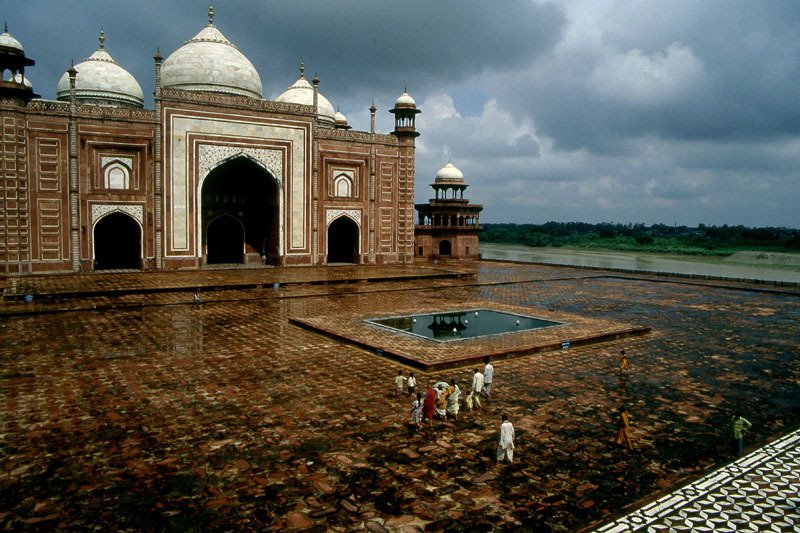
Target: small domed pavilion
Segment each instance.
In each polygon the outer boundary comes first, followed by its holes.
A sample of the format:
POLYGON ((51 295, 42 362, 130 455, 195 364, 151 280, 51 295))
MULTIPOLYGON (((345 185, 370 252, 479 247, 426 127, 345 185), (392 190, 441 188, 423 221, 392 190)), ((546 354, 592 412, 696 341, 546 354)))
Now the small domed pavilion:
POLYGON ((431 186, 435 192, 435 197, 425 204, 416 204, 415 207, 419 214, 418 224, 415 229, 416 257, 435 259, 439 258, 470 259, 479 257, 479 213, 483 210, 483 205, 471 204, 464 197, 464 192, 469 186, 465 183, 463 173, 450 162, 437 172, 434 182, 431 186))

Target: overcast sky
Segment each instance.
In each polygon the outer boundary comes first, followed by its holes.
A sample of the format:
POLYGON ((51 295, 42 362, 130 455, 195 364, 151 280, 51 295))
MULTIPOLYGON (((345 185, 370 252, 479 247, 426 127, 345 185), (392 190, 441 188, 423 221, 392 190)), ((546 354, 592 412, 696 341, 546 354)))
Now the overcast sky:
MULTIPOLYGON (((428 201, 435 172, 450 160, 465 174, 469 200, 484 204, 483 222, 526 222, 567 221, 800 227, 800 0, 671 0, 485 0, 415 0, 393 1, 347 0, 219 0, 214 3, 216 27, 250 59, 262 77, 264 98, 273 99, 296 80, 300 60, 321 79, 320 91, 345 114, 356 129, 368 130, 370 102, 378 106, 378 130, 391 131, 393 122, 388 110, 406 85, 422 111, 417 120, 416 200, 428 201)), ((97 50, 99 29, 105 30, 106 50, 139 81, 151 109, 156 47, 165 58, 207 25, 208 2, 192 0, 0 0, 8 27, 36 63, 27 73, 42 98, 55 98, 56 83, 73 58, 77 64, 97 50)))

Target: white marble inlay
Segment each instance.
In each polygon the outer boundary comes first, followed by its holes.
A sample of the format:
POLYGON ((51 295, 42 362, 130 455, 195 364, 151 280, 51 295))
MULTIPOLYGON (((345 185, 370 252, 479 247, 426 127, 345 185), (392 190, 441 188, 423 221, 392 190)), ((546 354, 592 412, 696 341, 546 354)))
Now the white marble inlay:
POLYGON ((361 226, 361 217, 362 215, 361 210, 353 209, 326 209, 326 225, 330 225, 332 221, 341 216, 347 216, 354 220, 360 229, 361 226))
POLYGON ((91 220, 93 226, 101 218, 113 212, 122 212, 127 214, 139 222, 140 225, 144 226, 143 211, 143 206, 136 204, 91 204, 91 220))

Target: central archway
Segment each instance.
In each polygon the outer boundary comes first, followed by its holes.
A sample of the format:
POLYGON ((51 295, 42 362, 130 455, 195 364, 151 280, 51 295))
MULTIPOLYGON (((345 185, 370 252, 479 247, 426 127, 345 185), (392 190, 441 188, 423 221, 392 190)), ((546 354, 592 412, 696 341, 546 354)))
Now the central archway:
POLYGON ((446 240, 442 240, 439 244, 439 256, 450 256, 452 253, 452 245, 450 241, 446 240))
POLYGON ((230 160, 213 169, 203 182, 201 194, 201 226, 203 230, 202 239, 206 264, 233 263, 239 264, 261 262, 264 255, 271 264, 279 264, 279 211, 277 182, 267 171, 246 156, 241 156, 230 160))
POLYGON ((114 212, 103 217, 95 224, 93 233, 94 255, 94 270, 141 269, 141 252, 142 232, 138 223, 130 216, 121 212, 114 212))
POLYGON ((340 216, 330 224, 328 228, 327 241, 328 250, 327 259, 327 263, 357 263, 359 248, 359 229, 357 224, 350 218, 346 216, 340 216))

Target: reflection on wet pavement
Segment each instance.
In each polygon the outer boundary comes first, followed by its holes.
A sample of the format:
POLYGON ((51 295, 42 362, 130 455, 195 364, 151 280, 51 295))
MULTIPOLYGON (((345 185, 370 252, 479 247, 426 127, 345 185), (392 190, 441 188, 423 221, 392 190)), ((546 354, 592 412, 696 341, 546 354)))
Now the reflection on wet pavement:
MULTIPOLYGON (((224 279, 195 306, 190 292, 105 293, 29 304, 10 301, 0 319, 0 456, 0 527, 7 529, 194 529, 347 531, 361 527, 374 531, 460 530, 561 531, 597 526, 729 461, 726 418, 738 407, 754 425, 746 441, 750 451, 800 426, 800 384, 798 291, 774 292, 692 284, 662 278, 622 279, 580 269, 497 263, 458 264, 476 276, 381 279, 356 284, 360 267, 325 284, 246 285, 226 290, 224 279), (399 309, 430 309, 474 300, 651 326, 651 334, 495 362, 493 394, 480 411, 462 412, 458 421, 439 421, 417 433, 408 426, 411 399, 393 397, 394 375, 409 368, 367 351, 291 324, 288 318, 364 314, 389 316, 399 309), (497 468, 494 457, 501 414, 507 412, 516 429, 515 464, 497 468), (615 410, 624 403, 631 416, 634 450, 630 453, 613 445, 615 410), (631 360, 630 376, 619 379, 618 352, 624 347, 631 360)), ((436 373, 415 372, 420 383, 454 377, 464 391, 472 380, 472 365, 436 373)), ((187 286, 203 286, 202 273, 187 273, 187 286)))

